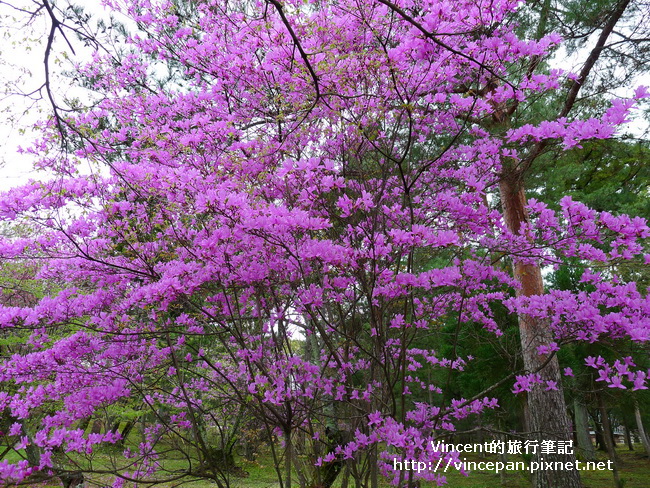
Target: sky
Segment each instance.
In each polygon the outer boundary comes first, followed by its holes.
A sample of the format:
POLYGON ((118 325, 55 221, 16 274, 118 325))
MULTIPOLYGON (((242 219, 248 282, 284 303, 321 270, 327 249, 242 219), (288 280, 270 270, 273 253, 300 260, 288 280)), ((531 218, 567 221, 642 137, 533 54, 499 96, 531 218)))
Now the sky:
POLYGON ((24 182, 30 173, 32 157, 17 154, 17 146, 28 142, 31 136, 29 128, 41 117, 40 112, 47 107, 42 103, 30 99, 18 93, 31 91, 36 88, 43 76, 42 62, 43 58, 43 43, 46 26, 42 18, 28 26, 21 22, 16 22, 21 13, 13 11, 4 5, 0 5, 0 29, 1 35, 0 46, 0 115, 0 162, 2 166, 0 170, 0 190, 24 182), (31 38, 26 38, 29 31, 31 38), (28 131, 23 133, 20 129, 28 131))
MULTIPOLYGON (((38 89, 45 81, 44 60, 45 47, 50 25, 45 16, 39 15, 31 23, 25 20, 30 17, 4 4, 0 5, 0 192, 27 182, 32 178, 37 179, 39 174, 33 170, 34 156, 18 153, 18 147, 27 148, 38 133, 33 128, 37 122, 46 118, 51 114, 52 109, 43 89, 42 94, 29 97, 24 95, 38 89)), ((72 54, 70 48, 57 32, 49 64, 53 85, 57 99, 61 100, 66 96, 84 97, 83 90, 73 85, 62 74, 63 69, 70 66, 65 56, 77 63, 90 58, 91 50, 85 47, 71 35, 68 36, 77 55, 72 54)), ((84 0, 83 5, 85 10, 96 16, 106 16, 104 8, 100 6, 100 0, 84 0)), ((15 0, 11 2, 16 8, 33 9, 34 0, 15 0)))

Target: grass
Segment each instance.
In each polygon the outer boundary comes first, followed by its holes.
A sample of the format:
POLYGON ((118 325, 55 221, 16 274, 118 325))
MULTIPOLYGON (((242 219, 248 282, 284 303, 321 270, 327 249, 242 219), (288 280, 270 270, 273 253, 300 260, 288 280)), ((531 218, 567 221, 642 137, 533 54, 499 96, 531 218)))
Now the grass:
MULTIPOLYGON (((474 471, 467 477, 451 468, 446 474, 449 487, 472 488, 530 488, 529 476, 523 471, 508 472, 503 476, 492 471, 474 471)), ((252 462, 241 459, 237 462, 248 475, 244 478, 233 476, 230 481, 232 488, 280 488, 271 457, 264 452, 256 461, 252 462)), ((621 446, 617 451, 620 458, 619 475, 624 484, 624 488, 648 488, 650 484, 650 460, 642 455, 642 450, 630 451, 621 446)), ((614 488, 613 474, 608 470, 603 471, 592 470, 580 472, 584 488, 614 488)), ((215 484, 208 481, 196 481, 182 485, 192 488, 216 488, 215 484)), ((59 488, 61 485, 52 481, 30 484, 36 488, 59 488)), ((167 469, 181 469, 183 465, 182 459, 168 462, 167 469)), ((496 457, 479 458, 475 456, 467 456, 467 461, 497 461, 496 457)), ((97 487, 109 482, 109 478, 91 478, 97 487)), ((385 488, 391 486, 383 477, 379 486, 385 488)), ((340 475, 332 488, 340 488, 342 479, 340 475)), ((598 452, 599 460, 607 461, 606 454, 598 452)), ((429 488, 435 486, 433 483, 422 483, 421 488, 429 488)), ((171 488, 175 484, 168 483, 156 486, 171 488)), ((293 476, 294 486, 298 488, 297 477, 293 476)), ((354 486, 351 478, 349 487, 354 486)), ((125 487, 132 486, 125 483, 125 487)))
MULTIPOLYGON (((493 472, 477 471, 466 477, 457 472, 449 474, 448 479, 449 485, 465 488, 494 488, 498 487, 511 488, 530 488, 529 474, 522 472, 507 472, 504 477, 503 483, 500 475, 493 472)), ((650 460, 642 455, 640 451, 629 451, 625 448, 621 447, 617 452, 620 458, 619 475, 624 483, 624 488, 648 488, 650 484, 650 460)), ((590 470, 580 472, 584 488, 614 488, 614 480, 612 472, 608 470, 602 471, 590 470)), ((608 459, 605 453, 598 453, 598 461, 604 461, 608 459)), ((475 458, 471 460, 479 460, 475 458)))
MULTIPOLYGON (((454 470, 450 469, 447 474, 448 486, 464 488, 530 488, 530 482, 526 473, 520 472, 507 472, 503 483, 500 475, 493 472, 477 471, 465 476, 454 470)), ((630 451, 622 447, 617 451, 621 461, 619 468, 619 475, 624 482, 624 488, 648 488, 650 484, 650 460, 643 456, 641 451, 630 451)), ((279 488, 270 458, 262 457, 259 462, 252 463, 244 461, 239 462, 243 469, 249 473, 249 478, 232 480, 232 488, 279 488)), ((584 488, 614 488, 613 476, 611 471, 592 471, 581 471, 584 488)), ((497 461, 496 457, 482 459, 468 456, 467 460, 489 460, 497 461)), ((192 484, 196 488, 206 488, 211 485, 204 483, 192 484)), ((437 486, 432 483, 422 483, 421 488, 427 488, 437 486)), ((606 461, 607 457, 605 453, 598 453, 599 460, 606 461)), ((381 487, 386 488, 391 486, 386 480, 382 480, 381 487)), ((340 488, 341 476, 333 487, 340 488)))

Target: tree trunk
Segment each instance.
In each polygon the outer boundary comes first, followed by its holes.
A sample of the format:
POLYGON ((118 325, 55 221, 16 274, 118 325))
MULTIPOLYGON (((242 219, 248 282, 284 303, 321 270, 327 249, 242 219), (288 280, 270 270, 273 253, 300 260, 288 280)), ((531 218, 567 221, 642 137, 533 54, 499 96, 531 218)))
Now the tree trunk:
POLYGON ((601 420, 603 428, 603 438, 608 454, 609 459, 612 461, 613 468, 612 472, 616 488, 622 488, 622 487, 618 471, 618 460, 615 449, 615 446, 613 442, 612 429, 607 413, 602 394, 598 392, 598 403, 601 416, 601 420))
MULTIPOLYGON (((378 464, 377 447, 377 443, 371 447, 371 453, 369 461, 371 463, 370 468, 371 472, 370 473, 370 488, 378 488, 379 484, 378 483, 378 464)), ((409 480, 409 486, 411 486, 411 480, 409 480)), ((412 474, 412 471, 409 472, 412 474)))
MULTIPOLYGON (((610 421, 609 423, 609 434, 611 441, 613 448, 614 446, 614 450, 615 450, 617 446, 617 442, 616 437, 614 434, 614 428, 611 423, 610 421)), ((609 422, 609 417, 608 420, 609 422)))
POLYGON ((635 412, 635 418, 640 439, 644 447, 646 454, 646 456, 650 458, 650 440, 646 434, 642 420, 641 414, 638 402, 635 398, 634 402, 635 412))
POLYGON ((595 454, 595 450, 589 434, 588 413, 584 404, 577 398, 574 401, 575 420, 577 443, 578 447, 581 454, 586 461, 595 461, 596 457, 595 454))
POLYGON ((630 430, 626 421, 624 424, 625 440, 628 447, 628 450, 633 451, 634 451, 634 447, 632 441, 630 430))
POLYGON ((606 451, 606 446, 604 441, 604 437, 602 424, 600 421, 595 424, 596 426, 596 444, 599 451, 607 452, 606 451))
POLYGON ((73 473, 66 473, 59 475, 59 477, 62 483, 64 488, 83 488, 85 485, 85 480, 82 472, 75 472, 73 473))
MULTIPOLYGON (((484 434, 483 427, 480 423, 479 425, 479 429, 476 434, 477 438, 477 442, 475 442, 479 445, 484 445, 484 434)), ((487 454, 481 449, 478 454, 479 458, 483 459, 487 457, 487 454)), ((480 419, 479 422, 481 422, 480 419)))
MULTIPOLYGON (((504 466, 507 465, 508 460, 508 456, 507 449, 504 449, 499 452, 499 460, 504 466)), ((505 487, 506 483, 506 470, 500 470, 499 474, 500 476, 500 484, 505 487)), ((498 436, 499 440, 505 444, 503 445, 507 445, 508 440, 506 435, 500 433, 498 436)), ((503 432, 504 430, 503 426, 501 421, 499 421, 499 430, 503 432)))
POLYGON ((105 426, 103 421, 99 419, 95 419, 93 422, 91 429, 91 433, 94 434, 102 434, 105 426))
POLYGON ((91 419, 90 417, 87 417, 80 420, 77 426, 77 430, 78 429, 85 433, 85 431, 87 428, 89 424, 91 419))
POLYGON ((118 445, 123 446, 125 443, 130 433, 135 426, 137 420, 130 420, 125 425, 120 433, 120 440, 118 441, 118 445))
MULTIPOLYGON (((552 341, 552 335, 546 322, 520 313, 519 320, 520 336, 524 366, 528 372, 539 372, 543 381, 553 381, 558 389, 546 391, 543 385, 538 385, 527 395, 530 418, 530 431, 536 433, 539 440, 571 440, 570 420, 567 413, 561 385, 561 377, 557 357, 548 358, 537 353, 538 346, 547 345, 552 341)), ((519 233, 523 223, 528 222, 528 216, 525 209, 525 193, 523 185, 523 173, 527 168, 543 150, 547 141, 541 141, 529 154, 526 161, 520 161, 521 168, 508 167, 509 160, 503 161, 503 172, 499 182, 504 219, 509 230, 515 234, 519 233)), ((630 0, 620 0, 603 25, 598 41, 590 53, 577 78, 569 90, 559 117, 566 117, 573 108, 580 90, 585 83, 602 52, 612 31, 630 4, 630 0)), ((543 295, 544 289, 540 266, 536 264, 524 264, 514 261, 513 266, 513 274, 520 286, 517 292, 518 296, 543 295)), ((536 488, 574 488, 582 486, 578 470, 564 471, 548 471, 537 473, 533 480, 536 488)), ((492 117, 497 124, 506 125, 512 113, 497 107, 492 117)), ((544 1, 537 36, 544 34, 549 13, 549 2, 544 1)), ((546 461, 558 461, 575 462, 575 454, 546 456, 546 461)))
POLYGON ((343 475, 341 483, 341 488, 348 488, 348 484, 350 475, 350 460, 345 460, 344 469, 343 475))
MULTIPOLYGON (((527 395, 530 418, 530 427, 534 437, 541 444, 541 440, 572 441, 570 418, 567 413, 562 387, 562 381, 557 356, 549 357, 545 354, 538 354, 538 347, 547 345, 554 339, 546 321, 520 313, 519 324, 523 361, 526 370, 531 373, 538 372, 545 384, 535 386, 527 395), (547 381, 555 383, 557 389, 547 391, 545 387, 547 381)), ((507 227, 514 234, 519 233, 523 223, 529 221, 525 206, 525 193, 521 181, 513 170, 503 175, 500 181, 500 190, 504 216, 507 227)), ((520 286, 516 296, 531 296, 544 294, 544 289, 540 266, 536 264, 525 264, 513 261, 513 275, 520 286)), ((533 479, 535 488, 577 488, 581 486, 578 470, 544 470, 534 474, 533 479)), ((571 462, 575 463, 575 454, 544 454, 544 461, 571 462)), ((533 460, 538 460, 540 454, 536 454, 533 460)))
POLYGON ((25 452, 25 456, 28 462, 30 467, 37 467, 40 465, 41 455, 41 448, 37 446, 33 443, 32 439, 30 437, 30 443, 26 446, 24 450, 25 452))
POLYGON ((292 447, 291 434, 285 432, 285 440, 286 444, 285 449, 285 481, 284 488, 291 488, 292 482, 292 471, 293 451, 292 447))

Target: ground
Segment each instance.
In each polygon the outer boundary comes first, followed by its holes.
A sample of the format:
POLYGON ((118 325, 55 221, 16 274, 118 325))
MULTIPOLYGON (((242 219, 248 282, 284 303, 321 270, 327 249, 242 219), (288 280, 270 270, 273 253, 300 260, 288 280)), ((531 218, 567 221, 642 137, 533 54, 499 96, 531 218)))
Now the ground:
MULTIPOLYGON (((529 488, 530 484, 524 472, 507 473, 503 485, 500 475, 493 472, 475 472, 466 477, 456 472, 448 471, 448 486, 462 488, 529 488)), ((619 447, 618 451, 621 461, 619 472, 625 488, 647 488, 650 484, 650 460, 644 457, 641 449, 632 452, 623 447, 619 447)), ((256 462, 239 461, 240 466, 248 473, 248 477, 233 477, 231 481, 231 488, 279 488, 270 455, 263 453, 256 462)), ((614 488, 613 477, 611 471, 582 471, 582 477, 585 488, 614 488)), ((215 488, 215 484, 205 481, 199 481, 183 485, 192 488, 215 488)), ((29 485, 38 488, 49 488, 60 487, 61 483, 44 482, 29 485)), ((107 479, 96 478, 92 480, 102 487, 102 481, 107 482, 107 479)), ((178 485, 170 483, 156 486, 167 488, 178 485)), ((421 488, 429 488, 435 486, 430 483, 423 483, 421 488)), ((342 480, 340 476, 333 488, 339 488, 342 480)), ((607 460, 605 453, 599 453, 599 460, 607 460)), ((382 479, 382 488, 389 488, 389 484, 382 479)), ((480 460, 468 456, 468 460, 480 460)), ((483 459, 490 461, 490 457, 483 459)))

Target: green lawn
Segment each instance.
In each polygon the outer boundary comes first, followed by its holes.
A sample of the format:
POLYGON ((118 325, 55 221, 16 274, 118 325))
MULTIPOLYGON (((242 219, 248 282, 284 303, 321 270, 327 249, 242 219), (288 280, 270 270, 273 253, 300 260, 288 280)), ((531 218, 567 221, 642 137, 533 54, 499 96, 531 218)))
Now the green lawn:
MULTIPOLYGON (((465 476, 450 468, 446 474, 448 481, 448 486, 466 488, 529 488, 530 484, 526 472, 507 472, 503 480, 500 475, 493 472, 483 472, 477 471, 465 476)), ((231 482, 231 488, 279 488, 271 457, 263 454, 256 462, 241 460, 237 463, 248 473, 247 477, 232 477, 231 482)), ((624 488, 648 488, 650 484, 650 461, 642 455, 642 450, 631 452, 621 446, 618 451, 621 461, 619 468, 619 474, 624 483, 624 488)), ((585 488, 614 488, 613 477, 610 471, 593 471, 581 471, 582 480, 585 488)), ((215 488, 215 484, 205 481, 196 481, 182 485, 192 488, 215 488)), ((33 483, 27 486, 42 488, 54 488, 62 485, 51 482, 33 483)), ((93 477, 93 486, 103 487, 109 479, 105 477, 93 477)), ((170 462, 167 467, 171 469, 183 467, 182 460, 170 462)), ((167 483, 156 486, 167 488, 179 485, 172 483, 167 483)), ((433 483, 422 483, 422 488, 434 487, 433 483)), ((390 486, 387 481, 382 479, 381 486, 386 488, 390 486)), ((599 460, 607 460, 605 453, 599 453, 599 460)), ((333 487, 340 488, 341 475, 333 487)), ((478 461, 478 457, 467 456, 467 460, 478 461)), ((480 460, 485 461, 496 460, 496 458, 488 457, 480 460)), ((298 488, 297 479, 294 475, 294 487, 298 488)), ((350 478, 350 488, 354 486, 350 478)), ((126 483, 126 487, 133 486, 126 483)))
MULTIPOLYGON (((517 472, 505 474, 505 484, 501 485, 501 476, 492 472, 474 472, 468 476, 464 476, 450 469, 447 477, 449 486, 465 488, 494 488, 502 486, 506 488, 530 488, 530 483, 525 473, 517 472)), ((619 474, 624 483, 624 488, 650 488, 650 460, 641 456, 641 451, 631 452, 621 447, 618 452, 622 462, 619 468, 619 474)), ((251 463, 242 460, 241 465, 249 474, 249 478, 241 479, 233 479, 232 487, 237 488, 279 488, 271 462, 262 458, 261 462, 251 463)), ((581 471, 584 488, 614 488, 612 472, 608 471, 581 471)), ((191 486, 198 488, 210 486, 204 483, 196 483, 191 486)), ((604 460, 608 459, 604 453, 599 453, 599 459, 604 460)), ((423 483, 422 488, 436 486, 431 483, 423 483)), ((341 476, 333 486, 340 488, 341 476)), ((381 486, 390 487, 388 483, 384 481, 381 486)), ((478 460, 478 458, 468 458, 468 460, 478 460)))

